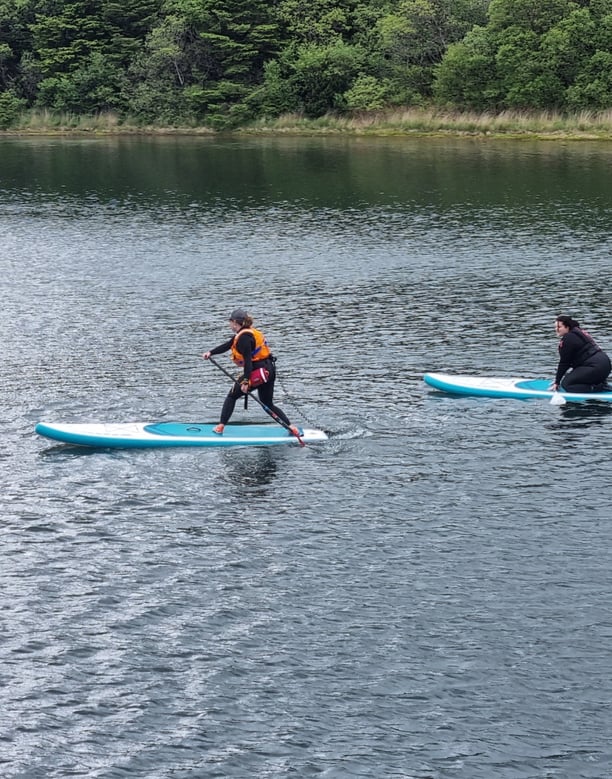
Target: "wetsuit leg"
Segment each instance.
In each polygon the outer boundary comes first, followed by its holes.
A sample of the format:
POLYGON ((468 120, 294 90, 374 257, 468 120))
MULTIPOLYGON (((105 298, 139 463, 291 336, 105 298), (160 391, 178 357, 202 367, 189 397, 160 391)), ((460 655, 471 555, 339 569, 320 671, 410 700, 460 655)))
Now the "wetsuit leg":
POLYGON ((257 388, 259 400, 272 411, 287 425, 291 424, 289 419, 283 411, 278 406, 274 405, 273 399, 275 378, 275 371, 273 366, 268 381, 264 384, 257 388))
POLYGON ((586 393, 590 392, 593 385, 591 378, 592 374, 592 369, 588 366, 579 366, 566 374, 562 380, 561 385, 561 390, 570 393, 586 393))
POLYGON ((607 355, 603 352, 598 352, 583 365, 577 367, 563 377, 561 384, 561 389, 567 392, 586 393, 598 390, 593 389, 604 384, 610 372, 610 361, 607 355))
POLYGON ((594 391, 612 391, 612 389, 608 383, 607 379, 608 379, 612 370, 612 364, 609 357, 606 353, 602 352, 599 360, 601 373, 600 376, 602 377, 598 383, 594 385, 594 391))
POLYGON ((228 422, 231 417, 234 410, 237 399, 244 396, 238 384, 234 384, 225 399, 222 409, 220 419, 220 423, 224 425, 228 422))

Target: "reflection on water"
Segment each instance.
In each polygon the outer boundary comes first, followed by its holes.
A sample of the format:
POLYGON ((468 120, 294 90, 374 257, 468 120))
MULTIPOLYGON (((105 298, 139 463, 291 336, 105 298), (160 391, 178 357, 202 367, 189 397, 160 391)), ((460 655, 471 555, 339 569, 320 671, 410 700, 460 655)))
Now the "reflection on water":
POLYGON ((273 447, 257 447, 252 449, 242 448, 237 448, 230 450, 223 450, 223 462, 224 468, 223 481, 233 487, 234 494, 238 497, 253 498, 265 496, 277 472, 278 467, 273 447))
POLYGON ((569 426, 582 426, 587 427, 593 425, 602 425, 612 413, 612 403, 605 401, 587 401, 583 403, 568 403, 563 406, 559 407, 560 412, 560 416, 556 426, 562 428, 569 426))
POLYGON ((110 456, 120 456, 122 451, 107 447, 93 447, 67 443, 51 444, 39 452, 40 457, 46 457, 70 460, 94 455, 99 456, 104 454, 110 456))

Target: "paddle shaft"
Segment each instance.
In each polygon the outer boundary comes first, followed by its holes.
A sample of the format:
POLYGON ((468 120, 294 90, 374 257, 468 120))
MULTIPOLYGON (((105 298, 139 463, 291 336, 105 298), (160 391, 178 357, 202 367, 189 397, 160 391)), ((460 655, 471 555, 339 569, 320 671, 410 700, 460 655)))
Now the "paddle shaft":
MULTIPOLYGON (((244 394, 252 397, 272 419, 281 425, 293 435, 295 436, 302 447, 304 447, 305 443, 298 434, 295 434, 291 427, 280 418, 276 413, 260 400, 257 396, 253 394, 252 390, 250 390, 244 394)), ((208 357, 209 361, 235 383, 237 383, 235 378, 222 366, 212 357, 208 357)))

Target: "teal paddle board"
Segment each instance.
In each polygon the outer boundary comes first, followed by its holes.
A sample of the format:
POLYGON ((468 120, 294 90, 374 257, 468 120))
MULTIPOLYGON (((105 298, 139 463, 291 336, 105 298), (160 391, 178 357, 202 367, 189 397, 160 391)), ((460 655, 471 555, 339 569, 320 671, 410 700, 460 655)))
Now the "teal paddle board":
MULTIPOLYGON (((170 447, 205 447, 260 446, 299 444, 298 439, 281 426, 274 424, 228 424, 222 436, 213 433, 214 424, 203 423, 159 422, 109 423, 55 423, 39 422, 34 430, 42 436, 65 443, 93 447, 135 448, 170 447)), ((314 429, 300 429, 301 439, 304 443, 317 443, 327 440, 327 435, 323 431, 314 429)))
POLYGON ((583 402, 589 400, 612 401, 612 391, 587 393, 577 393, 553 392, 550 388, 551 380, 542 378, 536 379, 492 377, 484 377, 465 375, 452 375, 441 373, 425 373, 423 377, 424 382, 435 389, 454 394, 473 396, 522 399, 536 398, 552 400, 557 398, 559 403, 568 402, 583 402))

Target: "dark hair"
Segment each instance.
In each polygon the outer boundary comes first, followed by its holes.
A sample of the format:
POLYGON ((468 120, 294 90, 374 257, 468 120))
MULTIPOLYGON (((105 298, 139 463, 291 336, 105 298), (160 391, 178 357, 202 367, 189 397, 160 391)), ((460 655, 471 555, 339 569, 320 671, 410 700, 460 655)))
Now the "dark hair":
POLYGON ((561 323, 568 328, 571 329, 577 327, 581 327, 578 321, 566 315, 559 315, 556 317, 556 321, 561 323))

